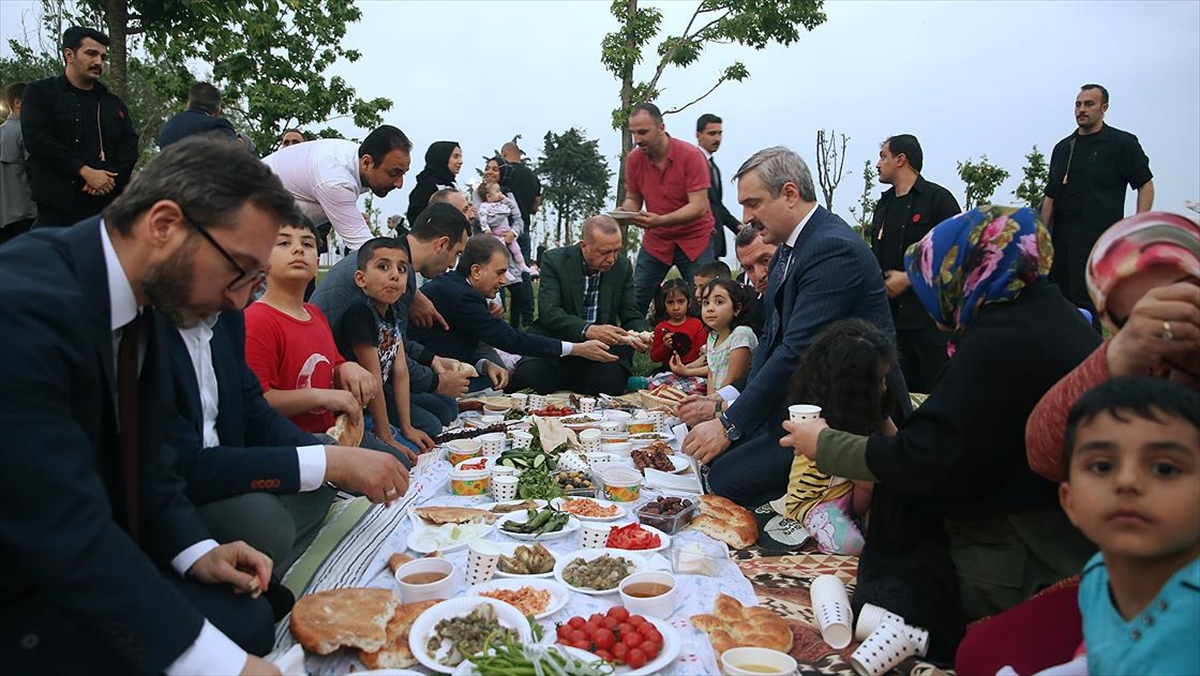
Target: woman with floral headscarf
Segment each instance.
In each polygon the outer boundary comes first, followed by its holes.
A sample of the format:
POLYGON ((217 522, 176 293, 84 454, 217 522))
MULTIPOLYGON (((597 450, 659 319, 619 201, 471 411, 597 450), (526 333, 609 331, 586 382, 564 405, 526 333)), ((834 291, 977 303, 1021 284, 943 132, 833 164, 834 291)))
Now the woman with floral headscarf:
POLYGON ((1059 507, 1055 486, 1032 473, 1024 460, 1024 420, 1041 395, 1092 351, 1100 340, 1085 319, 1046 278, 1053 256, 1048 233, 1031 208, 981 207, 938 224, 906 256, 907 274, 922 305, 950 336, 948 349, 952 355, 928 399, 891 435, 860 436, 826 427, 824 421, 803 425, 783 424, 788 433, 779 443, 793 446, 796 453, 815 460, 821 472, 854 480, 877 482, 853 606, 870 603, 882 606, 931 631, 931 652, 947 658, 961 636, 962 622, 998 612, 1023 600, 1038 589, 1077 572, 1094 548, 1073 529, 1059 507))
POLYGON ((1114 335, 1049 391, 1032 411, 1026 429, 1027 460, 1034 471, 1053 481, 1063 482, 1062 447, 1068 411, 1085 391, 1111 377, 1147 375, 1171 378, 1200 389, 1200 225, 1181 215, 1163 212, 1145 212, 1116 223, 1100 237, 1087 260, 1086 284, 1102 325, 1114 335))

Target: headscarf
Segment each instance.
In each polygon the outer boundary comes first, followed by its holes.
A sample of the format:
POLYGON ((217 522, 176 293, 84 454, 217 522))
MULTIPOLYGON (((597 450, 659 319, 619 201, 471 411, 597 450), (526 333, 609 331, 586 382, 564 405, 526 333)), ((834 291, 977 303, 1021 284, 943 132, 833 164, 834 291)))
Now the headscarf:
POLYGON ((459 142, 454 141, 438 141, 430 145, 425 154, 425 167, 417 176, 418 184, 424 180, 431 181, 437 185, 455 185, 456 175, 451 173, 448 167, 449 160, 455 148, 460 148, 459 142))
POLYGON ((1169 267, 1178 269, 1184 274, 1200 278, 1200 225, 1181 215, 1164 212, 1144 212, 1117 222, 1104 232, 1093 247, 1087 263, 1085 278, 1089 294, 1105 327, 1114 332, 1119 329, 1106 309, 1108 295, 1122 281, 1136 273, 1151 267, 1169 267))
POLYGON ((913 291, 932 318, 953 331, 947 350, 953 356, 956 342, 971 326, 980 308, 991 303, 1007 302, 1017 298, 1025 287, 1045 277, 1051 267, 1053 251, 1049 234, 1033 209, 995 206, 982 206, 976 209, 948 219, 937 225, 921 240, 909 248, 904 260, 913 291))

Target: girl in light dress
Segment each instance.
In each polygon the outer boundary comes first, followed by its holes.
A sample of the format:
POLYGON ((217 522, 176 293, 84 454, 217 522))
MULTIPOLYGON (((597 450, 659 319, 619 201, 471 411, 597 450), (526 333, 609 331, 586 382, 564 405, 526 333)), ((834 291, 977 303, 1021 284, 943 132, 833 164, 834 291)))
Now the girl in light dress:
POLYGON ((673 374, 683 377, 704 377, 706 381, 706 393, 712 394, 749 373, 753 352, 759 342, 752 329, 746 325, 747 315, 746 291, 740 284, 728 279, 717 278, 709 281, 702 289, 701 320, 709 329, 704 353, 690 363, 686 363, 676 354, 671 357, 669 365, 673 374))

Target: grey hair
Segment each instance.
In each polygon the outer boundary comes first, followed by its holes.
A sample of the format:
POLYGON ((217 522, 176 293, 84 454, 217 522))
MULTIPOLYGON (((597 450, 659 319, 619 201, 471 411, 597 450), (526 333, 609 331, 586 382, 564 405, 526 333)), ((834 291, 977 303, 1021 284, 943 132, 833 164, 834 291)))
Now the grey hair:
POLYGON ((590 243, 595 241, 595 234, 611 235, 620 233, 620 227, 614 219, 606 215, 601 214, 585 220, 582 227, 582 239, 590 243))
POLYGON ((748 246, 760 235, 759 229, 752 225, 746 224, 741 227, 735 237, 735 248, 740 248, 748 246))
POLYGON ((734 176, 734 180, 739 179, 751 171, 757 171, 760 179, 773 197, 778 197, 784 185, 789 182, 797 186, 801 199, 807 202, 816 202, 816 194, 811 171, 805 162, 798 154, 783 146, 775 146, 758 151, 743 163, 734 176))

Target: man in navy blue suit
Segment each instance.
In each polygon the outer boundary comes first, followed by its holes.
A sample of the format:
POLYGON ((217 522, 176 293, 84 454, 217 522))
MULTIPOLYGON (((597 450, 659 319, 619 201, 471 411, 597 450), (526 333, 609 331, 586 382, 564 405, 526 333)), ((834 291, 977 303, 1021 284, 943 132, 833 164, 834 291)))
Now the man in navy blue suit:
MULTIPOLYGON (((746 506, 759 506, 782 495, 786 489, 793 452, 778 445, 787 408, 785 384, 791 380, 800 354, 829 323, 849 317, 867 320, 894 337, 894 331, 882 274, 874 256, 861 238, 840 218, 817 204, 811 172, 800 156, 781 146, 759 150, 736 173, 739 203, 745 208, 745 221, 761 231, 763 243, 779 245, 768 271, 768 284, 764 301, 765 323, 745 389, 726 407, 725 397, 691 398, 687 406, 692 409, 703 406, 706 412, 684 439, 684 452, 710 465, 709 484, 713 491, 746 506)), ((901 378, 891 377, 907 407, 908 397, 901 378)))
POLYGON ((13 673, 271 673, 274 666, 246 652, 265 654, 273 645, 273 611, 259 594, 270 583, 271 560, 242 542, 219 545, 209 537, 173 468, 176 451, 164 442, 171 398, 169 365, 160 339, 163 321, 184 327, 222 310, 244 306, 262 277, 281 221, 295 218, 295 205, 277 177, 235 143, 199 138, 176 143, 152 160, 103 214, 66 229, 31 232, 0 248, 0 439, 0 637, 0 664, 13 673))
POLYGON ((231 123, 221 115, 221 93, 215 86, 202 82, 193 85, 188 92, 187 110, 173 116, 165 122, 160 132, 158 143, 160 149, 164 149, 170 145, 192 135, 210 134, 235 142, 238 136, 231 123))

